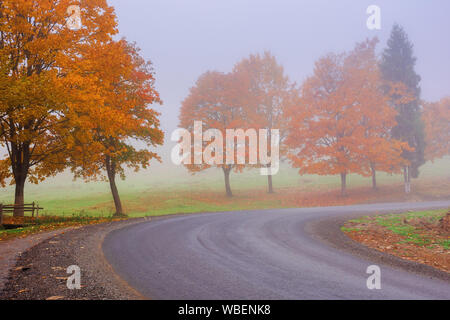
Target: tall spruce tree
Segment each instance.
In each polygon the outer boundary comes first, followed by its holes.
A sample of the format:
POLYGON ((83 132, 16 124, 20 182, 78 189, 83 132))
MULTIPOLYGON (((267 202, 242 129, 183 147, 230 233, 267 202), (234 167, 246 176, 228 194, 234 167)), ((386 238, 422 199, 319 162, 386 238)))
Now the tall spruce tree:
POLYGON ((392 131, 393 137, 408 143, 412 150, 403 152, 402 156, 410 162, 410 165, 404 167, 405 193, 411 192, 411 177, 416 179, 419 175, 419 167, 425 163, 425 158, 424 154, 425 146, 425 139, 424 126, 421 115, 422 109, 420 102, 421 89, 420 86, 421 77, 415 72, 416 58, 413 53, 413 45, 408 38, 408 36, 401 26, 394 24, 387 46, 382 55, 380 66, 383 77, 386 81, 399 82, 403 83, 413 95, 414 99, 408 103, 395 105, 398 112, 397 121, 397 125, 392 131))

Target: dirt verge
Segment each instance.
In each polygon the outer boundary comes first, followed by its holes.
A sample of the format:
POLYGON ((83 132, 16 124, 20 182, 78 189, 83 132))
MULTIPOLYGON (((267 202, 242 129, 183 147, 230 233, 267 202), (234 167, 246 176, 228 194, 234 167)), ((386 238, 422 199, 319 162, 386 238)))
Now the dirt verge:
MULTIPOLYGON (((341 229, 348 220, 361 218, 362 214, 353 214, 349 216, 329 219, 315 220, 308 223, 306 229, 313 237, 339 250, 342 250, 356 256, 369 261, 374 264, 378 263, 388 265, 392 267, 415 273, 427 277, 450 281, 450 273, 440 270, 428 265, 415 261, 403 259, 388 252, 383 252, 367 246, 350 238, 341 229)), ((370 217, 377 215, 375 212, 370 217)))
POLYGON ((383 215, 354 219, 346 222, 342 228, 343 232, 352 239, 374 249, 400 257, 404 259, 417 262, 428 265, 440 270, 450 273, 450 232, 449 227, 450 213, 444 210, 434 211, 411 212, 393 215, 383 215))
POLYGON ((112 268, 104 258, 101 246, 105 235, 114 230, 133 224, 145 221, 144 218, 88 226, 57 235, 46 240, 20 255, 14 268, 10 270, 8 280, 4 288, 0 293, 0 299, 7 300, 129 300, 146 299, 141 294, 132 288, 115 274, 112 268), (78 290, 68 290, 67 285, 67 268, 72 265, 78 265, 81 270, 81 282, 82 288, 78 290))

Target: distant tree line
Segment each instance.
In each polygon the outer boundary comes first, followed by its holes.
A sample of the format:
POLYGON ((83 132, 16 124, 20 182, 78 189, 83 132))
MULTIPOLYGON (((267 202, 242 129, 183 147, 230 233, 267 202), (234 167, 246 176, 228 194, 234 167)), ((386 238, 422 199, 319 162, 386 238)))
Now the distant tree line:
MULTIPOLYGON (((377 38, 359 43, 349 52, 327 54, 316 61, 313 73, 299 86, 289 80, 282 67, 270 52, 252 55, 237 63, 230 73, 209 71, 201 75, 182 105, 179 126, 192 131, 193 121, 202 121, 205 127, 220 130, 224 136, 227 129, 274 128, 281 130, 281 152, 301 174, 340 175, 342 196, 347 194, 347 175, 353 173, 371 177, 373 189, 377 189, 377 172, 386 172, 390 174, 402 173, 404 177, 405 193, 411 193, 411 178, 419 177, 419 167, 425 163, 426 158, 431 159, 449 154, 449 98, 436 103, 426 103, 421 100, 420 77, 415 71, 416 58, 413 53, 413 46, 405 32, 399 25, 394 25, 387 45, 380 58, 376 53, 377 38)), ((224 172, 226 194, 231 198, 230 174, 251 166, 228 164, 216 165, 224 172)), ((187 168, 194 173, 215 166, 210 164, 188 164, 187 168)), ((272 176, 268 175, 268 193, 274 192, 272 176)), ((236 144, 228 145, 224 142, 224 148, 236 148, 236 144)))

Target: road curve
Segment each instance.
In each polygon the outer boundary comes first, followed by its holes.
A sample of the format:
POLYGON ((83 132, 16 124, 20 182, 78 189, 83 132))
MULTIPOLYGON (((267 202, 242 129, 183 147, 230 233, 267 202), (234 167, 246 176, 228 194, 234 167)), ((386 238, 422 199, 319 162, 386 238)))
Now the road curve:
POLYGON ((371 261, 334 248, 319 240, 304 229, 310 221, 361 213, 386 212, 401 210, 414 210, 450 207, 450 201, 423 203, 398 203, 318 208, 288 209, 187 215, 150 221, 114 231, 105 238, 103 248, 106 258, 121 277, 147 297, 154 299, 310 299, 450 299, 450 281, 425 276, 371 261), (377 264, 381 269, 381 290, 367 290, 367 266, 377 264))

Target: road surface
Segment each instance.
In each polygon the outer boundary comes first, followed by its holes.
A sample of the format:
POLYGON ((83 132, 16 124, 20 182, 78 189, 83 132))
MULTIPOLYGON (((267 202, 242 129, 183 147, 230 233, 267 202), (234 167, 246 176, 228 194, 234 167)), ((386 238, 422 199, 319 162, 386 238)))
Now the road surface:
POLYGON ((369 276, 366 271, 374 262, 345 251, 339 250, 318 239, 305 229, 309 222, 320 219, 368 213, 398 210, 413 210, 450 207, 450 201, 422 203, 398 203, 319 208, 290 209, 186 215, 146 222, 112 232, 104 239, 103 248, 106 258, 121 277, 145 296, 152 299, 352 299, 450 299, 450 281, 410 272, 388 265, 376 263, 381 269, 381 290, 368 290, 366 282, 369 276))

